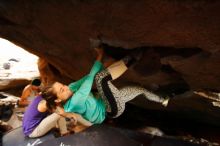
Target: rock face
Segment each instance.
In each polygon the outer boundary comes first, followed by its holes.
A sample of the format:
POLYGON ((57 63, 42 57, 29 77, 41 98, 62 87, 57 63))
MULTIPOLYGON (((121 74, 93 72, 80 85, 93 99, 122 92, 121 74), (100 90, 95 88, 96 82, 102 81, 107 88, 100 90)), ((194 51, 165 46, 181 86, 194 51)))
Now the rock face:
POLYGON ((0 3, 0 36, 13 42, 21 46, 32 53, 37 55, 47 61, 55 75, 67 82, 78 79, 87 73, 93 63, 95 56, 94 52, 91 48, 90 39, 101 39, 108 56, 118 59, 138 48, 144 49, 144 53, 138 64, 125 73, 125 75, 118 80, 120 86, 131 82, 136 84, 140 84, 153 91, 171 96, 183 93, 189 90, 205 90, 220 91, 220 14, 220 1, 214 0, 187 1, 165 0, 120 0, 116 1, 112 0, 94 0, 90 1, 84 0, 52 0, 42 1, 36 0, 26 1, 2 0, 0 3))
POLYGON ((94 1, 67 0, 65 1, 58 0, 40 1, 35 0, 29 1, 22 1, 4 0, 0 2, 0 36, 9 40, 23 47, 27 50, 39 56, 44 58, 56 68, 62 75, 76 80, 89 71, 94 59, 93 51, 90 47, 89 39, 97 39, 99 36, 105 44, 109 45, 117 57, 117 46, 126 49, 131 49, 141 47, 146 51, 144 59, 140 61, 141 71, 141 76, 134 74, 137 72, 131 69, 123 80, 131 80, 147 86, 151 84, 159 86, 182 82, 186 83, 191 89, 209 88, 219 90, 220 76, 220 55, 219 51, 220 45, 220 20, 219 11, 220 2, 204 0, 198 1, 187 1, 181 2, 174 0, 168 1, 156 0, 142 0, 135 2, 131 0, 107 1, 98 0, 94 1), (151 68, 154 63, 159 66, 151 68))

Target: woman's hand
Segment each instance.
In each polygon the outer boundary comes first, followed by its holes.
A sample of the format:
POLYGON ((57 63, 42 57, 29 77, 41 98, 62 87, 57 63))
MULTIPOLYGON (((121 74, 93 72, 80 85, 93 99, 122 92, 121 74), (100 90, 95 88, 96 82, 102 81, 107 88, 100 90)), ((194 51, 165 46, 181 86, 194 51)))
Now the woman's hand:
POLYGON ((59 106, 56 106, 56 108, 55 112, 60 115, 63 116, 65 116, 66 112, 63 110, 65 109, 59 106))
POLYGON ((102 48, 95 48, 96 54, 97 52, 97 56, 96 60, 101 62, 103 57, 104 51, 102 48))
POLYGON ((77 118, 73 113, 69 113, 68 118, 70 118, 72 123, 75 125, 76 125, 78 121, 77 122, 77 118))
POLYGON ((77 116, 73 113, 69 113, 64 111, 64 108, 63 108, 59 106, 57 106, 55 112, 60 115, 67 118, 71 119, 71 120, 75 126, 77 123, 77 116))

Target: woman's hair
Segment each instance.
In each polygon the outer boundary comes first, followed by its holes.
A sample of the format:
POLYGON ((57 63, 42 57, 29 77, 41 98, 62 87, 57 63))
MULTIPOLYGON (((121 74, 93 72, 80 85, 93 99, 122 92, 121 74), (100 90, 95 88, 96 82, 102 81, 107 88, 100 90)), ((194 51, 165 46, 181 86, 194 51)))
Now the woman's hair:
POLYGON ((41 80, 37 78, 35 79, 33 79, 31 83, 31 85, 38 86, 40 86, 41 82, 41 80))
POLYGON ((44 100, 46 100, 46 104, 49 110, 51 110, 55 109, 56 105, 55 99, 56 101, 57 97, 53 90, 52 85, 50 85, 48 86, 43 88, 41 92, 41 94, 44 100))

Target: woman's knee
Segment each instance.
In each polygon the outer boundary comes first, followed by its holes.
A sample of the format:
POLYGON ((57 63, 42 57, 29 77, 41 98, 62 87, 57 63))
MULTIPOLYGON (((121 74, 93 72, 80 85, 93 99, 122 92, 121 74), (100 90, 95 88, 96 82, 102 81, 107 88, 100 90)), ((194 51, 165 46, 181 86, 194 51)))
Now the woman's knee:
POLYGON ((111 76, 106 70, 102 70, 104 71, 97 73, 95 77, 96 85, 101 86, 106 83, 106 85, 108 81, 112 80, 111 76))
POLYGON ((97 73, 95 77, 95 79, 98 79, 96 80, 101 79, 108 75, 106 70, 102 70, 102 71, 97 73))
POLYGON ((95 81, 98 82, 100 81, 100 77, 101 77, 100 73, 97 73, 95 76, 95 81))

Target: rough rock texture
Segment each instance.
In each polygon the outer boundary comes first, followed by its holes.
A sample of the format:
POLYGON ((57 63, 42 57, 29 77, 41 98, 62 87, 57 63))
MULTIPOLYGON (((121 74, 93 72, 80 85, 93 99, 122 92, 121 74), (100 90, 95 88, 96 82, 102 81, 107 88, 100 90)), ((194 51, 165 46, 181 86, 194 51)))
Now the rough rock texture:
POLYGON ((218 91, 220 90, 220 14, 220 1, 216 0, 201 0, 197 1, 189 0, 184 1, 170 0, 109 0, 49 0, 45 1, 41 0, 31 0, 27 1, 23 0, 2 0, 0 3, 0 36, 17 44, 47 61, 59 77, 65 77, 65 81, 68 82, 67 78, 74 80, 78 79, 88 72, 94 60, 95 56, 93 51, 90 46, 90 39, 96 39, 100 38, 105 46, 107 54, 117 59, 124 56, 133 49, 140 48, 144 50, 144 53, 138 64, 129 70, 118 82, 122 85, 129 82, 140 84, 153 91, 171 96, 182 93, 188 90, 201 90, 199 89, 218 91))

